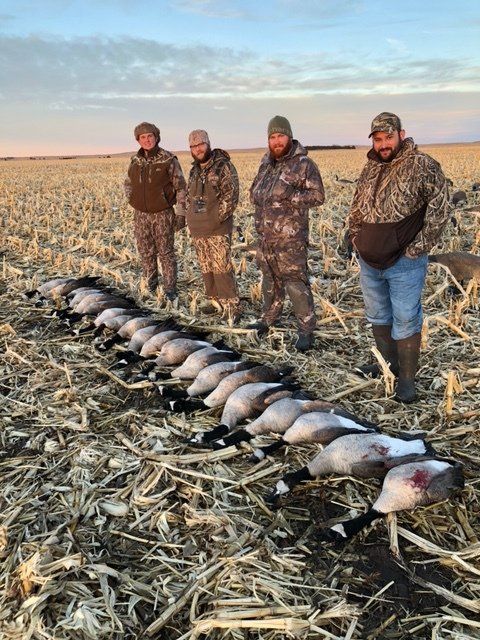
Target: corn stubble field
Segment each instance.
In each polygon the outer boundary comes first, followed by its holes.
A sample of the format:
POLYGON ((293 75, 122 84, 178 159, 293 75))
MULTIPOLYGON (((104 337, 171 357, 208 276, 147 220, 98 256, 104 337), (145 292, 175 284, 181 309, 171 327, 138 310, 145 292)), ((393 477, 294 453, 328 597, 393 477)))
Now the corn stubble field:
MULTIPOLYGON (((371 357, 371 334, 363 319, 357 264, 336 250, 355 185, 339 183, 334 176, 355 180, 365 159, 365 150, 312 152, 325 180, 327 204, 311 213, 310 267, 319 322, 316 350, 308 355, 293 354, 294 325, 292 319, 260 342, 251 333, 226 326, 221 319, 196 315, 203 285, 186 232, 177 235, 180 270, 180 299, 176 307, 165 307, 162 296, 151 298, 142 284, 132 233, 132 214, 122 195, 122 180, 129 158, 4 162, 1 167, 0 208, 3 220, 0 331, 2 357, 0 362, 1 474, 0 549, 1 556, 0 637, 5 639, 170 638, 272 639, 277 638, 477 638, 480 632, 479 455, 479 306, 477 285, 473 280, 458 298, 448 296, 449 274, 438 265, 430 265, 424 297, 426 314, 419 377, 420 401, 404 407, 391 400, 391 379, 363 380, 352 374, 353 367, 371 357), (164 317, 171 312, 182 322, 215 329, 213 333, 258 362, 292 363, 302 384, 318 398, 333 400, 378 423, 387 434, 423 429, 438 452, 465 463, 466 486, 459 498, 377 522, 342 549, 317 544, 317 531, 328 523, 362 513, 378 494, 380 483, 345 477, 328 477, 298 488, 283 509, 273 513, 262 499, 284 472, 304 465, 318 450, 313 446, 291 448, 253 467, 246 460, 250 447, 213 452, 189 449, 182 441, 189 434, 218 424, 218 411, 210 410, 188 416, 167 413, 151 386, 129 387, 107 373, 113 354, 96 352, 91 336, 70 336, 55 318, 48 318, 51 307, 37 308, 21 294, 53 276, 87 274, 100 275, 164 317)), ((480 202, 470 188, 480 175, 478 145, 453 145, 426 149, 441 162, 454 187, 468 192, 468 208, 480 202)), ((247 317, 254 319, 260 312, 259 276, 251 256, 234 236, 234 256, 247 317)), ((480 254, 480 213, 458 210, 458 227, 449 226, 438 251, 465 250, 480 254)), ((232 154, 242 182, 237 219, 249 244, 255 240, 247 192, 261 156, 254 152, 232 154)), ((186 154, 179 157, 186 172, 190 161, 186 154)))

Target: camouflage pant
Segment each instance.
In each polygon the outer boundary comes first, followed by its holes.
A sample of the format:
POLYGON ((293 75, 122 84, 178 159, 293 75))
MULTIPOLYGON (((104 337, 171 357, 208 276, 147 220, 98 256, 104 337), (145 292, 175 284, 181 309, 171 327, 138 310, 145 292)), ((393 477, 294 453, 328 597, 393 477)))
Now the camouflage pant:
POLYGON ((158 213, 147 213, 135 210, 134 217, 134 231, 138 250, 140 257, 143 275, 146 279, 150 288, 155 288, 158 284, 158 260, 160 261, 165 291, 171 291, 176 289, 177 279, 177 268, 174 247, 175 219, 174 209, 171 208, 158 213))
POLYGON ((281 316, 286 291, 290 299, 297 322, 299 331, 310 333, 315 329, 316 323, 313 298, 307 275, 307 247, 304 243, 294 242, 287 246, 280 246, 262 241, 257 249, 257 263, 262 273, 263 312, 262 318, 269 326, 281 316))
POLYGON ((238 306, 239 300, 231 256, 231 235, 222 235, 220 236, 202 237, 192 238, 196 252, 204 283, 206 296, 216 300, 224 306, 238 306))

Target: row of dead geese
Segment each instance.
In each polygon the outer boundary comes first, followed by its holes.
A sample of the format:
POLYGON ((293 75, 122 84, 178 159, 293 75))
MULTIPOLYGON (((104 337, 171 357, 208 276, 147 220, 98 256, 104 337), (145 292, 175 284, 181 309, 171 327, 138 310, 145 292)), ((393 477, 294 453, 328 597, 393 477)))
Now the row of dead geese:
POLYGON ((130 378, 138 364, 148 361, 135 378, 188 382, 186 389, 172 389, 171 383, 157 386, 169 410, 186 412, 223 406, 220 424, 210 431, 202 431, 187 440, 189 444, 218 449, 248 441, 260 435, 274 433, 282 436, 272 444, 255 450, 250 459, 256 463, 284 446, 305 443, 320 443, 324 448, 302 469, 285 474, 266 499, 272 506, 280 506, 284 496, 298 483, 334 473, 364 478, 384 478, 381 494, 368 512, 324 531, 324 537, 340 541, 351 537, 372 521, 391 512, 413 508, 446 499, 464 486, 462 466, 454 460, 438 456, 422 436, 407 434, 394 437, 380 433, 377 426, 332 403, 314 399, 304 392, 292 376, 293 368, 278 369, 251 361, 242 361, 240 354, 222 342, 210 343, 204 334, 182 327, 172 318, 162 321, 154 317, 151 312, 137 307, 135 301, 103 286, 97 277, 67 278, 52 280, 27 293, 28 297, 38 296, 37 304, 43 304, 42 300, 64 298, 68 306, 53 312, 78 335, 91 332, 98 338, 104 332, 109 332, 111 337, 97 344, 98 349, 107 350, 116 344, 126 343, 126 349, 116 351, 118 357, 112 368, 123 368, 130 378), (74 330, 75 322, 91 318, 90 324, 74 330), (245 426, 236 428, 249 419, 253 420, 245 426))

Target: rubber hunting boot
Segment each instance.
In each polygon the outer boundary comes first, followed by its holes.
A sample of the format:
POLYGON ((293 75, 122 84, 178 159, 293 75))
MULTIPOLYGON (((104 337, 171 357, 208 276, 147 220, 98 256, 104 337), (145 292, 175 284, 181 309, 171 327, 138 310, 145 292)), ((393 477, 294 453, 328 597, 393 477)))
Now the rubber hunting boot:
POLYGON ((399 373, 396 391, 395 400, 408 404, 414 402, 416 398, 415 379, 418 366, 421 338, 421 333, 417 333, 407 338, 397 341, 399 368, 399 373))
MULTIPOLYGON (((399 369, 398 359, 397 342, 391 336, 392 325, 372 325, 373 336, 377 347, 384 359, 389 363, 392 373, 397 377, 399 369)), ((378 378, 381 372, 381 368, 377 362, 373 364, 358 366, 356 370, 364 376, 370 376, 373 378, 378 378)))

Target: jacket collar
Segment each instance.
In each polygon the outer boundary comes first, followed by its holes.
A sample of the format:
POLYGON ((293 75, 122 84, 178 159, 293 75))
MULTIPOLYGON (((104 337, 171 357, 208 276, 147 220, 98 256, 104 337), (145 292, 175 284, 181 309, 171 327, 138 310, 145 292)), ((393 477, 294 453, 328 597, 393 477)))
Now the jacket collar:
POLYGON ((147 151, 142 148, 141 147, 137 153, 137 156, 143 158, 150 158, 155 156, 159 154, 160 149, 158 145, 157 143, 151 150, 147 151))

